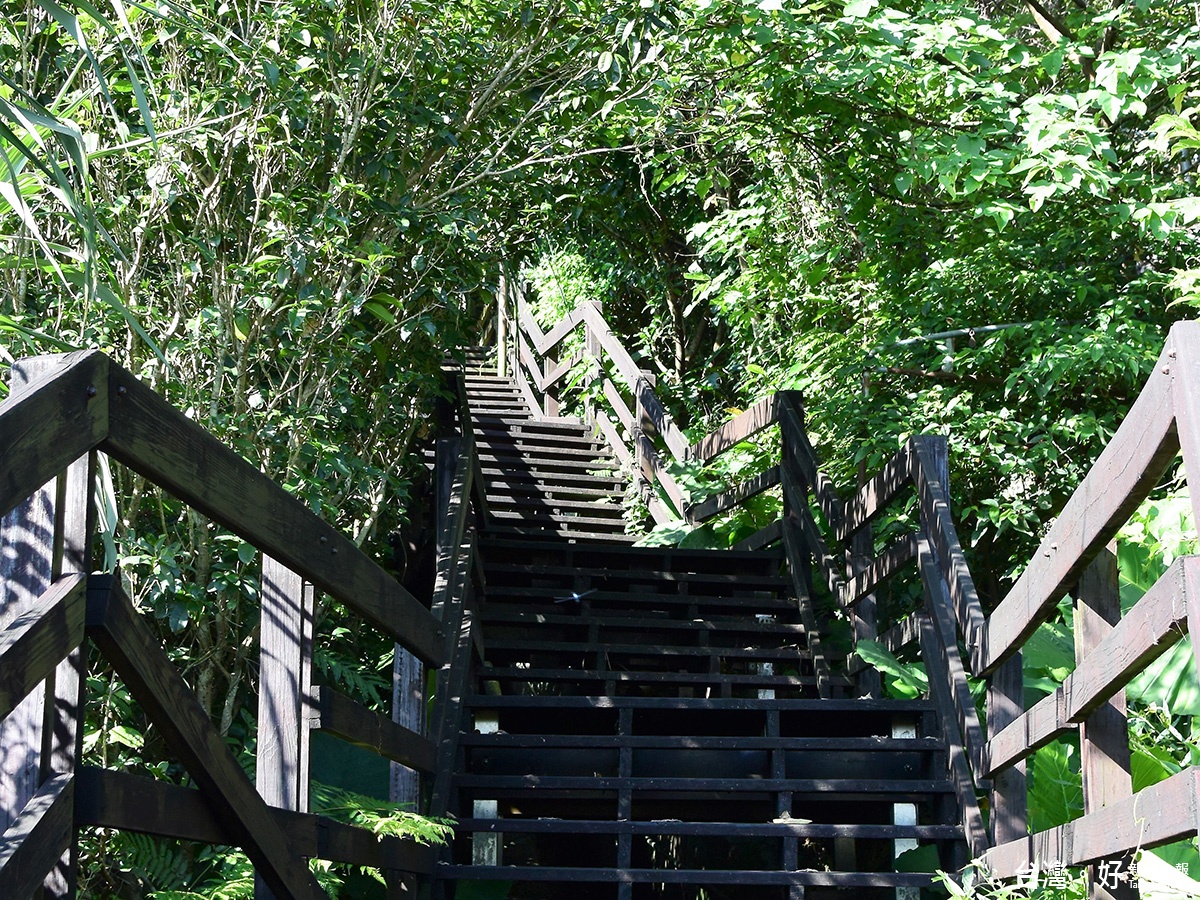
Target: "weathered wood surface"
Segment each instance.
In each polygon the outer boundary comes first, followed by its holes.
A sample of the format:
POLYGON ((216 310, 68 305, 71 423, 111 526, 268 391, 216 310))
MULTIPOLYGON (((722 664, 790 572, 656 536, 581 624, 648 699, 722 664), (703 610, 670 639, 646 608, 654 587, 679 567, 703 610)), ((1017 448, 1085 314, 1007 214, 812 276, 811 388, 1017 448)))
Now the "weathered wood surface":
POLYGON ((836 533, 837 540, 846 540, 857 530, 872 520, 881 512, 912 482, 912 461, 911 454, 913 442, 911 437, 884 466, 852 495, 846 499, 844 517, 836 533))
POLYGON ((1025 642, 1057 602, 1078 579, 1083 570, 1151 491, 1164 469, 1180 448, 1175 428, 1169 353, 1173 352, 1169 345, 1124 421, 1060 513, 1022 575, 989 617, 977 675, 988 673, 1025 642))
MULTIPOLYGON (((994 846, 1014 840, 1028 832, 1027 817, 1027 780, 1024 760, 993 776, 990 798, 990 844, 994 846)), ((987 715, 987 735, 989 743, 1005 728, 1021 716, 1024 709, 1024 681, 1021 653, 1016 653, 1000 666, 989 679, 986 705, 987 715)))
POLYGON ((831 553, 809 508, 801 486, 805 484, 804 474, 795 471, 786 459, 781 467, 783 492, 799 530, 805 550, 814 558, 830 592, 836 597, 840 596, 845 579, 839 566, 839 559, 831 553))
POLYGON ((957 799, 966 841, 972 858, 979 858, 988 848, 988 841, 975 793, 976 787, 961 736, 955 733, 957 716, 954 701, 951 695, 952 674, 944 665, 945 651, 936 625, 927 613, 917 612, 915 617, 919 628, 922 655, 926 662, 929 679, 931 697, 937 707, 946 747, 950 781, 957 799))
MULTIPOLYGON (((119 829, 205 843, 237 845, 239 838, 226 819, 215 813, 201 791, 127 773, 86 767, 79 771, 75 805, 79 824, 119 829)), ((322 816, 270 808, 269 815, 298 856, 375 867, 429 873, 433 863, 433 850, 408 840, 384 836, 322 816)))
POLYGON ((1061 826, 1023 837, 990 849, 984 858, 989 870, 999 878, 1012 878, 1027 869, 1033 860, 1058 861, 1065 865, 1078 866, 1105 859, 1112 859, 1137 848, 1148 849, 1195 835, 1200 796, 1200 769, 1189 768, 1122 800, 1061 826))
POLYGON ((56 670, 57 666, 83 641, 86 601, 86 577, 75 573, 51 585, 32 606, 18 616, 0 634, 0 718, 6 717, 19 703, 56 670))
POLYGON ((582 323, 584 319, 581 307, 576 307, 557 323, 536 342, 535 347, 539 355, 545 355, 551 351, 582 323))
POLYGON ((797 391, 778 392, 778 412, 781 429, 787 429, 783 439, 783 463, 791 462, 797 466, 834 534, 838 533, 844 518, 844 505, 836 493, 832 481, 819 467, 819 459, 807 436, 804 426, 802 407, 799 402, 797 391))
POLYGON ((161 731, 169 747, 204 793, 211 808, 225 823, 236 844, 243 847, 260 875, 277 898, 329 900, 303 861, 191 691, 121 589, 110 576, 93 576, 89 583, 87 621, 88 632, 153 724, 161 731))
POLYGON ((935 659, 931 659, 930 649, 923 638, 922 649, 932 685, 934 668, 945 681, 944 688, 953 713, 953 723, 959 729, 954 741, 961 745, 969 762, 973 773, 981 772, 985 746, 976 708, 967 683, 965 670, 959 653, 956 631, 946 586, 942 579, 934 550, 928 538, 922 537, 919 544, 918 561, 929 618, 937 638, 935 659))
POLYGON ((818 695, 823 698, 828 697, 830 690, 830 673, 828 661, 824 654, 819 631, 807 582, 807 561, 810 556, 792 497, 804 500, 803 484, 790 485, 789 481, 791 477, 786 466, 783 471, 784 485, 784 514, 781 520, 781 529, 788 570, 801 619, 808 637, 808 645, 818 683, 818 695))
MULTIPOLYGON (((656 483, 662 487, 666 495, 680 515, 686 506, 683 492, 662 462, 657 450, 649 436, 642 431, 635 435, 635 446, 639 453, 642 474, 651 484, 656 483)), ((658 515, 653 508, 651 510, 657 521, 658 515)), ((669 521, 670 516, 662 521, 669 521)))
POLYGON ((782 539, 782 519, 778 519, 751 535, 736 543, 731 549, 735 551, 752 551, 764 548, 782 539))
POLYGON ((584 358, 581 353, 575 353, 571 357, 552 365, 548 364, 539 384, 539 389, 546 392, 572 371, 584 358))
MULTIPOLYGON (((1132 794, 1131 759, 1124 692, 1119 692, 1095 709, 1079 726, 1081 775, 1085 815, 1118 802, 1132 794)), ((1120 619, 1121 609, 1117 560, 1113 544, 1097 556, 1081 578, 1077 589, 1074 622, 1075 654, 1077 660, 1084 659, 1099 646, 1120 619)), ((1092 894, 1108 900, 1138 900, 1136 885, 1120 883, 1114 890, 1094 863, 1088 870, 1092 894)), ((1132 853, 1119 858, 1125 869, 1133 863, 1132 853)))
POLYGON ((306 707, 311 689, 311 675, 314 605, 314 596, 301 577, 270 557, 263 556, 260 613, 260 655, 256 786, 259 794, 270 807, 305 812, 308 807, 309 767, 309 724, 306 707))
POLYGON ((582 307, 584 320, 590 329, 595 340, 604 350, 613 362, 615 368, 631 389, 635 388, 638 380, 641 376, 641 371, 628 352, 609 328, 600 312, 588 303, 582 307))
POLYGON ((777 423, 777 396, 773 394, 760 400, 694 444, 688 447, 685 454, 687 459, 705 463, 760 432, 771 425, 777 423))
POLYGON ((517 323, 521 331, 528 335, 533 347, 538 347, 545 342, 546 336, 536 320, 522 292, 518 294, 517 313, 517 323))
POLYGON ((950 511, 949 494, 948 449, 946 439, 940 436, 918 436, 912 440, 913 481, 916 487, 922 528, 933 542, 938 564, 950 593, 957 626, 965 641, 973 672, 982 668, 982 646, 987 625, 980 601, 956 531, 950 511))
POLYGON ((38 357, 19 361, 14 368, 10 396, 0 407, 0 516, 6 515, 79 458, 95 448, 106 435, 109 427, 108 378, 109 360, 98 351, 83 351, 52 357, 38 357))
MULTIPOLYGON (((873 561, 874 541, 872 528, 868 525, 855 531, 846 548, 846 575, 851 581, 870 567, 873 561)), ((878 634, 876 598, 872 592, 862 592, 855 598, 856 602, 850 609, 855 645, 864 640, 875 640, 878 634)), ((857 695, 875 698, 883 696, 883 685, 881 675, 877 670, 871 668, 861 672, 856 679, 857 695)), ((842 592, 843 604, 846 595, 850 592, 845 583, 842 592)))
POLYGON ((432 773, 436 770, 436 748, 428 739, 363 706, 350 698, 326 686, 315 687, 315 704, 318 711, 318 728, 356 745, 421 772, 432 773))
POLYGON ((686 440, 678 429, 670 415, 663 406, 648 379, 640 376, 636 381, 634 386, 636 402, 652 424, 654 432, 660 436, 676 461, 684 462, 687 449, 686 440))
POLYGON ((685 517, 693 525, 702 523, 737 506, 746 500, 780 484, 780 467, 776 465, 721 493, 712 496, 699 503, 685 506, 685 517))
POLYGON ((841 600, 843 606, 852 607, 859 602, 862 597, 870 593, 894 576, 903 566, 916 557, 918 538, 917 534, 909 534, 893 540, 879 555, 872 560, 844 585, 841 600))
POLYGON ((997 772, 1075 726, 1127 684, 1131 679, 1181 638, 1188 628, 1187 603, 1200 587, 1200 557, 1185 557, 1177 560, 1123 618, 1077 666, 1054 693, 1042 699, 989 742, 985 765, 988 774, 997 772))
POLYGON ((606 399, 621 425, 628 431, 632 431, 634 424, 634 415, 621 396, 619 390, 610 378, 603 378, 602 388, 606 399))
POLYGON ((413 596, 342 534, 212 436, 123 369, 110 366, 108 391, 112 400, 110 430, 101 448, 239 535, 356 612, 427 663, 438 663, 443 639, 438 624, 413 596))
POLYGON ((74 804, 75 784, 72 776, 63 774, 52 778, 44 783, 29 801, 22 812, 0 837, 0 897, 23 900, 33 894, 57 865, 69 846, 74 834, 74 804))

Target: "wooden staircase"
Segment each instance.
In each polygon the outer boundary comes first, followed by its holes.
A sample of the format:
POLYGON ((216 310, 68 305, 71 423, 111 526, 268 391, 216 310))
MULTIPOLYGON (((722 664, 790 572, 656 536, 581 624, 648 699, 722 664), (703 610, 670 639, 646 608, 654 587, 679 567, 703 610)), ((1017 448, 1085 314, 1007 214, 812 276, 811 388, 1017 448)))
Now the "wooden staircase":
MULTIPOLYGON (((459 818, 451 857, 438 871, 446 897, 468 882, 511 882, 510 898, 725 898, 918 897, 932 884, 931 867, 955 872, 966 860, 961 818, 948 772, 942 725, 931 702, 854 699, 846 679, 832 679, 841 699, 822 698, 807 631, 779 550, 716 551, 631 547, 617 501, 625 483, 609 452, 576 419, 535 419, 516 387, 475 360, 465 382, 493 521, 481 536, 482 588, 476 611, 483 650, 464 700, 449 808, 459 818), (897 855, 924 846, 924 872, 897 871, 897 855)), ((474 884, 460 896, 478 896, 474 884)))

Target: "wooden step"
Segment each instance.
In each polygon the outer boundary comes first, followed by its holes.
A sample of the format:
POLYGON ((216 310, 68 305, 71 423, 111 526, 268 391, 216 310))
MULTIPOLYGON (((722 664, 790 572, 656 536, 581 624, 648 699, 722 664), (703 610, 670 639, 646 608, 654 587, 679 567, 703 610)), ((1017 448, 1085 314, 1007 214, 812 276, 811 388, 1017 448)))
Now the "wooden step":
MULTIPOLYGON (((630 544, 641 539, 641 535, 634 535, 593 531, 580 531, 563 527, 548 533, 573 542, 585 542, 590 545, 617 544, 630 544)), ((543 529, 498 525, 500 524, 491 524, 486 531, 491 535, 506 535, 530 537, 548 534, 547 530, 543 529)))
POLYGON ((787 886, 845 888, 852 889, 910 887, 918 888, 932 886, 934 876, 928 874, 881 872, 846 872, 805 870, 801 871, 690 869, 656 869, 530 866, 483 866, 440 863, 437 876, 448 879, 495 880, 514 882, 562 882, 570 884, 588 883, 677 884, 708 886, 787 886))
POLYGON ((502 524, 515 523, 519 522, 528 525, 537 524, 583 526, 601 526, 614 529, 621 534, 625 532, 621 509, 615 509, 610 512, 602 509, 598 510, 596 515, 585 516, 581 514, 563 513, 556 514, 534 505, 527 505, 523 510, 492 510, 492 519, 502 524))
POLYGON ((481 464, 481 471, 487 484, 492 484, 494 479, 522 482, 539 485, 546 485, 548 490, 558 487, 597 485, 625 485, 625 479, 612 475, 595 475, 578 473, 571 471, 547 471, 540 473, 524 470, 515 470, 502 468, 489 464, 481 464))
POLYGON ((454 778, 456 786, 470 791, 476 796, 511 798, 529 791, 586 792, 591 795, 625 791, 676 794, 705 793, 710 801, 738 793, 762 794, 786 792, 794 795, 818 795, 821 802, 883 802, 928 803, 955 790, 946 779, 804 778, 767 778, 750 775, 743 777, 651 777, 579 775, 548 775, 532 773, 518 775, 457 774, 454 778))
POLYGON ((611 692, 619 695, 622 690, 636 690, 641 697, 661 690, 702 690, 724 697, 757 695, 760 690, 776 691, 778 696, 815 696, 818 680, 815 675, 767 675, 696 672, 679 672, 595 671, 583 669, 557 669, 484 666, 478 669, 477 674, 481 682, 495 681, 510 695, 521 685, 551 686, 550 694, 568 684, 574 693, 598 693, 611 692))

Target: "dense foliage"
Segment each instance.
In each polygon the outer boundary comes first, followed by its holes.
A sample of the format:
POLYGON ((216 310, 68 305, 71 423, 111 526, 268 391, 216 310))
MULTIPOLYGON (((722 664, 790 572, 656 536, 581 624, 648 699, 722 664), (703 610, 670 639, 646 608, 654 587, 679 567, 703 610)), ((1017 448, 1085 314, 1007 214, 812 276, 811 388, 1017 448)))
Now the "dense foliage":
MULTIPOLYGON (((548 321, 583 297, 602 300, 607 318, 659 372, 679 422, 701 431, 770 389, 800 388, 820 450, 845 485, 880 463, 908 434, 927 429, 949 434, 956 509, 986 601, 994 603, 1137 392, 1170 324, 1200 302, 1194 163, 1200 36, 1192 7, 1177 0, 976 0, 744 0, 323 2, 127 5, 5 0, 0 4, 0 350, 4 363, 21 354, 101 347, 375 553, 404 517, 443 353, 490 338, 491 296, 501 265, 527 266, 548 321)), ((106 543, 140 605, 153 613, 209 712, 233 740, 249 735, 257 564, 251 549, 124 470, 107 478, 106 543)), ((89 753, 174 775, 118 685, 101 681, 89 753)), ((325 674, 370 703, 384 700, 388 649, 326 610, 325 674)), ((96 867, 96 890, 132 897, 149 884, 189 891, 203 885, 204 867, 179 868, 177 855, 142 873, 96 867)))

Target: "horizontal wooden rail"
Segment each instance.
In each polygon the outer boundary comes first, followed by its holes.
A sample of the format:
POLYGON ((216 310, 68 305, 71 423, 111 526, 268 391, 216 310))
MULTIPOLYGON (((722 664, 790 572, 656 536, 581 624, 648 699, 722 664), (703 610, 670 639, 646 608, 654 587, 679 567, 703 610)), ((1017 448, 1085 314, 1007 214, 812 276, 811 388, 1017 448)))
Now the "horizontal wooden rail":
POLYGON ((699 503, 690 505, 685 508, 685 516, 691 524, 700 524, 739 505, 746 500, 780 484, 780 466, 776 465, 728 490, 710 497, 699 503))
POLYGON ((1120 855, 1131 848, 1147 849, 1170 843, 1196 834, 1200 803, 1200 769, 1187 769, 1142 790, 1125 799, 1062 825, 993 848, 985 855, 985 865, 998 878, 1011 878, 1027 872, 1035 860, 1046 864, 1053 862, 1066 866, 1079 866, 1120 855))
POLYGON ((436 771, 437 749, 430 740, 326 686, 314 688, 317 719, 314 727, 396 762, 430 775, 436 771))
POLYGON ((79 458, 98 446, 109 431, 108 392, 108 358, 95 350, 54 357, 54 370, 31 384, 21 386, 0 408, 0 516, 5 515, 79 458))
POLYGON ((986 771, 991 774, 1013 764, 1041 746, 1075 727, 1187 633, 1193 615, 1200 611, 1200 557, 1185 557, 1176 560, 1101 642, 1077 666, 1060 687, 1033 706, 989 742, 986 771))
POLYGON ((760 400, 744 411, 720 426, 704 438, 687 448, 685 458, 705 464, 740 443, 752 437, 778 421, 777 408, 777 395, 773 394, 760 400))
POLYGON ((443 638, 438 623, 413 596, 334 527, 317 516, 302 503, 122 368, 110 365, 108 383, 110 402, 109 432, 99 448, 225 526, 360 615, 428 664, 439 664, 443 638))
MULTIPOLYGON (((552 350, 583 321, 584 317, 582 306, 575 308, 539 339, 535 340, 535 348, 539 355, 545 355, 552 350)), ((532 316, 528 316, 531 321, 532 316)))
MULTIPOLYGON (((1069 590, 1089 563, 1151 491, 1167 465, 1180 449, 1175 423, 1170 371, 1174 349, 1169 339, 1168 346, 1124 421, 1061 511, 1022 575, 989 617, 976 675, 990 673, 1029 638, 1057 601, 1069 590)), ((1200 417, 1200 407, 1191 414, 1200 417)))
POLYGON ((41 887, 46 876, 55 867, 66 850, 73 833, 73 814, 75 799, 75 784, 73 776, 63 774, 50 778, 37 791, 13 823, 0 837, 0 898, 28 898, 41 887))
POLYGON ((838 540, 845 541, 859 529, 871 521, 890 504, 911 484, 912 474, 911 454, 914 441, 911 437, 884 466, 846 501, 844 518, 836 532, 838 540))
POLYGON ((25 697, 54 672, 59 663, 83 641, 87 577, 80 575, 70 575, 55 583, 37 599, 32 607, 13 621, 0 634, 0 719, 6 717, 25 697))
MULTIPOLYGON (((199 842, 236 845, 239 839, 228 821, 214 813, 201 791, 123 772, 86 767, 79 772, 75 803, 78 824, 119 829, 199 842)), ((270 808, 268 814, 299 856, 370 867, 426 874, 433 870, 433 849, 398 837, 376 835, 368 829, 352 826, 324 816, 270 808)))
POLYGON ((917 553, 918 535, 908 534, 894 540, 877 556, 844 585, 841 602, 844 607, 853 607, 868 594, 895 575, 904 565, 916 557, 917 553))

